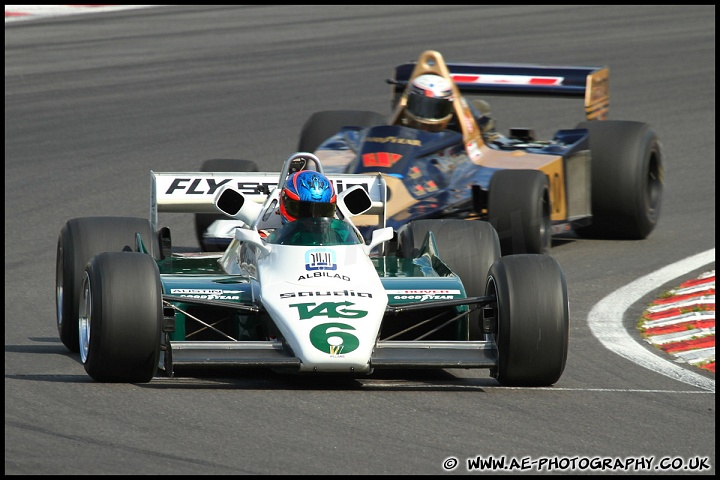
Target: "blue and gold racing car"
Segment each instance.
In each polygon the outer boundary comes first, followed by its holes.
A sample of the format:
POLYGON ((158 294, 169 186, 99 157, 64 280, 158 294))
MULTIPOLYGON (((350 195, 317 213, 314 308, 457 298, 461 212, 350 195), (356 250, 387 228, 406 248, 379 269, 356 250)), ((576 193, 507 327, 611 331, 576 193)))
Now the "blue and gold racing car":
MULTIPOLYGON (((604 67, 554 67, 533 65, 446 63, 437 51, 424 51, 415 62, 397 66, 390 80, 392 111, 389 116, 367 111, 341 110, 315 112, 302 127, 297 151, 314 152, 331 173, 378 173, 384 177, 388 187, 386 218, 369 215, 354 220, 365 235, 384 222, 395 229, 414 220, 448 218, 489 220, 497 230, 503 253, 547 253, 554 236, 572 231, 584 238, 644 239, 654 230, 659 218, 663 185, 663 156, 660 141, 651 127, 642 122, 609 120, 609 69, 604 67), (585 104, 585 118, 572 128, 557 131, 551 139, 538 139, 531 128, 511 128, 506 136, 495 130, 488 103, 477 95, 581 98, 585 104), (453 100, 448 120, 441 131, 426 131, 407 121, 413 103, 413 87, 429 75, 447 83, 448 94, 453 100)), ((196 233, 201 244, 208 249, 228 245, 231 229, 222 229, 222 222, 211 229, 212 222, 222 217, 201 214, 196 217, 196 233)), ((256 162, 237 160, 210 160, 200 168, 206 171, 257 171, 256 162)))

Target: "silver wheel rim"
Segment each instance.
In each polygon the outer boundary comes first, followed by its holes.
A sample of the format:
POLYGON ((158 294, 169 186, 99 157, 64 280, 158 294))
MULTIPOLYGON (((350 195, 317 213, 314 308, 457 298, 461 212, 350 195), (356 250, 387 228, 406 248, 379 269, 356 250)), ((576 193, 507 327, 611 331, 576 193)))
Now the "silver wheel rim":
POLYGON ((63 281, 64 283, 63 274, 64 265, 63 260, 63 253, 61 248, 60 248, 57 255, 56 274, 56 315, 58 331, 61 329, 63 320, 63 281))
POLYGON ((79 306, 79 333, 80 353, 82 364, 86 363, 88 356, 90 336, 92 309, 92 298, 88 274, 85 272, 83 280, 82 293, 79 306))

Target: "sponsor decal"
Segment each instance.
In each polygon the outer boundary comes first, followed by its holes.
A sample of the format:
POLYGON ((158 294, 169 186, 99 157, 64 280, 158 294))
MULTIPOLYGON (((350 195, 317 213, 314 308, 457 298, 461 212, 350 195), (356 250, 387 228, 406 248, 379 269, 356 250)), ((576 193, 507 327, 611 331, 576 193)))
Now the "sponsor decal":
MULTIPOLYGON (((168 195, 177 194, 202 195, 213 195, 222 187, 232 181, 232 179, 206 178, 191 178, 175 177, 164 194, 168 195)), ((273 183, 245 182, 237 182, 234 188, 244 194, 250 195, 257 194, 261 192, 268 192, 277 185, 273 183)))
MULTIPOLYGON (((266 194, 273 190, 277 186, 277 182, 238 181, 234 184, 229 184, 234 180, 231 178, 222 178, 216 177, 208 178, 186 177, 173 177, 163 195, 215 195, 220 189, 228 184, 238 191, 246 195, 266 194)), ((370 193, 371 183, 365 182, 358 183, 354 182, 349 182, 340 179, 331 181, 338 193, 343 191, 351 187, 358 185, 370 193)))
POLYGON ((364 167, 389 168, 402 158, 402 155, 397 154, 393 153, 383 152, 379 152, 377 153, 367 153, 362 156, 362 162, 364 167))
POLYGON ((372 298, 372 294, 367 292, 357 292, 353 290, 322 290, 318 291, 310 291, 292 292, 280 293, 280 299, 291 298, 321 296, 355 296, 363 298, 372 298))
POLYGON ((200 289, 172 288, 170 291, 171 294, 219 294, 236 293, 243 293, 239 290, 233 290, 211 289, 200 289))
POLYGON ((240 294, 242 291, 233 290, 227 291, 219 289, 195 289, 175 288, 170 290, 170 294, 188 298, 216 300, 240 300, 240 294))
POLYGON ((324 271, 315 271, 306 275, 302 275, 298 277, 298 281, 303 280, 314 279, 324 277, 336 279, 346 281, 350 281, 351 279, 350 277, 336 273, 332 273, 324 271))
POLYGON ((335 252, 331 250, 311 250, 305 253, 305 267, 307 271, 324 270, 336 270, 337 266, 335 256, 335 252))
POLYGON ((346 301, 344 302, 324 302, 319 304, 313 303, 306 303, 292 304, 288 306, 298 309, 300 320, 304 320, 316 317, 320 317, 324 316, 330 318, 363 318, 369 313, 364 310, 356 310, 347 308, 356 304, 346 301))
POLYGON ((206 295, 194 294, 182 294, 178 296, 186 298, 206 299, 211 300, 240 300, 240 295, 216 295, 210 294, 206 295))
POLYGON ((475 131, 475 126, 474 128, 475 122, 472 113, 466 100, 463 96, 461 99, 461 106, 463 114, 462 120, 466 130, 468 134, 472 135, 475 131))
POLYGON ((365 141, 379 143, 403 144, 405 145, 422 146, 422 141, 415 139, 402 138, 393 136, 389 136, 387 137, 367 137, 365 141))
POLYGON ((394 300, 422 301, 435 300, 445 300, 457 298, 461 294, 460 290, 452 289, 454 290, 388 290, 387 292, 389 299, 394 300))
POLYGON ((450 74, 455 82, 460 83, 493 84, 528 85, 536 85, 547 86, 562 85, 564 77, 556 76, 537 76, 487 74, 479 75, 457 74, 450 74))
POLYGON ((438 204, 434 202, 429 202, 414 207, 414 210, 419 213, 428 212, 430 212, 437 208, 438 208, 438 204))
POLYGON ((310 331, 309 338, 312 345, 317 349, 335 358, 343 358, 345 353, 349 353, 357 349, 360 343, 358 338, 350 332, 356 329, 350 325, 342 323, 325 323, 316 326, 310 331))
POLYGON ((475 140, 472 140, 466 144, 466 150, 471 160, 475 162, 479 161, 483 155, 475 140))

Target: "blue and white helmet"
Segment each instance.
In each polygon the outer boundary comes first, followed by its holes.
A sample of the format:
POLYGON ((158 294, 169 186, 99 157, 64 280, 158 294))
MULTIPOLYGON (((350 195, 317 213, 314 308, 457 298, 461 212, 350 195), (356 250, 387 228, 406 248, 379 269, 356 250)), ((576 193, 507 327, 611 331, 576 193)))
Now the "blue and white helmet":
POLYGON ((279 208, 283 223, 292 222, 299 218, 316 217, 334 217, 336 209, 336 195, 332 183, 323 175, 316 171, 304 170, 291 174, 288 178, 280 196, 280 203, 279 208))

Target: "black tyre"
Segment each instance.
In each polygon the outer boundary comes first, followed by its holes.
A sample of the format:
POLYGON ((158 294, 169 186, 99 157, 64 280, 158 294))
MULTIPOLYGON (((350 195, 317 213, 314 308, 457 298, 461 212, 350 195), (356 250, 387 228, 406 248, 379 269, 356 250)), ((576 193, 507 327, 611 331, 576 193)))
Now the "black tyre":
MULTIPOLYGON (((256 162, 250 160, 232 159, 211 159, 203 162, 200 169, 201 172, 259 172, 256 162)), ((195 231, 199 246, 205 251, 222 251, 223 247, 203 241, 203 234, 211 224, 217 220, 226 220, 229 218, 221 214, 202 214, 195 214, 194 220, 195 224, 195 231)))
MULTIPOLYGON (((440 258, 451 270, 459 276, 469 297, 484 295, 487 274, 491 266, 500 256, 500 246, 497 233, 488 222, 453 219, 431 219, 414 221, 401 227, 398 231, 398 256, 405 258, 412 258, 417 256, 428 231, 433 231, 440 258)), ((480 318, 481 312, 477 310, 470 315, 469 332, 468 339, 473 340, 484 340, 480 318)))
POLYGON ((490 222, 497 230, 503 255, 532 253, 539 254, 547 253, 551 244, 551 234, 549 190, 549 183, 546 175, 538 170, 499 170, 493 174, 490 183, 488 199, 488 217, 490 222))
POLYGON ((498 365, 490 372, 502 385, 529 386, 548 386, 554 384, 563 373, 567 359, 569 332, 569 318, 567 288, 564 275, 557 261, 549 255, 530 255, 520 254, 503 257, 493 264, 488 275, 485 295, 495 296, 497 300, 494 312, 497 330, 494 335, 498 350, 498 365))
POLYGON ((587 128, 590 134, 591 166, 591 208, 593 217, 590 225, 576 229, 577 233, 584 237, 623 239, 644 239, 655 229, 659 218, 663 188, 663 172, 661 144, 652 128, 645 123, 628 121, 592 121, 579 123, 578 128, 587 128))
POLYGON ((79 352, 78 317, 78 310, 82 281, 86 264, 96 254, 108 251, 135 250, 136 246, 135 233, 139 232, 143 241, 153 258, 160 259, 161 249, 158 237, 147 219, 128 217, 84 217, 69 220, 61 230, 57 244, 56 267, 56 309, 58 334, 63 344, 72 352, 79 352))
POLYGON ((149 255, 131 252, 107 252, 93 257, 86 267, 80 306, 80 351, 85 370, 94 380, 102 382, 120 382, 143 383, 148 382, 153 378, 158 366, 163 315, 162 310, 162 289, 157 263, 149 255))
POLYGON ((342 110, 335 110, 331 111, 322 111, 314 113, 304 124, 301 131, 298 144, 298 151, 313 153, 323 142, 336 133, 343 127, 350 126, 366 127, 387 124, 387 118, 379 113, 368 111, 342 110))

